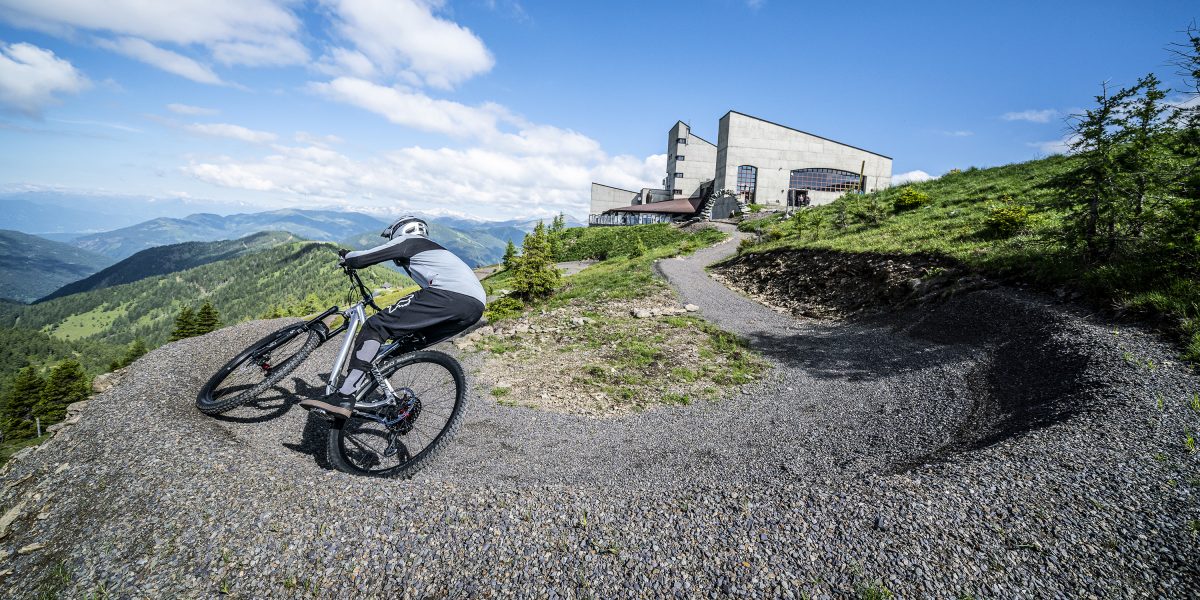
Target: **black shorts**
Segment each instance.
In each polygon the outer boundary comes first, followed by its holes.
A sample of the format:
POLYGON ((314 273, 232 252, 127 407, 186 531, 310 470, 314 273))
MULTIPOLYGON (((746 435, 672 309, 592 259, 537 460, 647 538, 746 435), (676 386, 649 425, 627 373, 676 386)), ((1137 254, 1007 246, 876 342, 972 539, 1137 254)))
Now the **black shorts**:
POLYGON ((381 343, 406 333, 419 332, 431 343, 446 339, 464 330, 480 320, 485 306, 475 298, 455 292, 432 288, 425 288, 402 298, 395 303, 367 319, 359 335, 360 345, 363 340, 374 339, 381 343))

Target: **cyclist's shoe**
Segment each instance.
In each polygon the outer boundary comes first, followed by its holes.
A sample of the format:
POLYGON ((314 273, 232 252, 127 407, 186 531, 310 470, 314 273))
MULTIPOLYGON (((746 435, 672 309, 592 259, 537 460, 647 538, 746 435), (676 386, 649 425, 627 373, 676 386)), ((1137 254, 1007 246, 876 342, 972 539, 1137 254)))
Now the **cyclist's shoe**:
POLYGON ((328 418, 338 417, 347 418, 351 416, 353 407, 355 402, 353 396, 339 392, 328 394, 319 400, 311 399, 306 399, 298 403, 300 407, 328 418))

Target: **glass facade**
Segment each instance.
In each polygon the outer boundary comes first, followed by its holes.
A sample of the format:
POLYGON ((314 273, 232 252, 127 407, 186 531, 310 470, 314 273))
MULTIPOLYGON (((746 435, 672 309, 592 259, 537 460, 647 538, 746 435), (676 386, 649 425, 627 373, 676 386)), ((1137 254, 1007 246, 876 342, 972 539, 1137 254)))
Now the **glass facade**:
POLYGON ((749 203, 754 203, 756 194, 756 182, 757 168, 749 165, 742 165, 738 167, 737 175, 736 192, 738 196, 744 199, 749 203))
POLYGON ((857 191, 863 188, 861 179, 858 173, 828 168, 793 169, 790 174, 789 189, 831 192, 857 191))

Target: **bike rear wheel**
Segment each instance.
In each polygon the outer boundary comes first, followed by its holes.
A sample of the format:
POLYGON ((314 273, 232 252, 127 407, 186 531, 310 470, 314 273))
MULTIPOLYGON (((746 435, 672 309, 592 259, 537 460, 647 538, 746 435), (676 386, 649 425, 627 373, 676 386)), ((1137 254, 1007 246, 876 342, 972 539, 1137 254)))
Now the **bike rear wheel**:
POLYGON ((257 397, 295 370, 322 341, 321 331, 301 323, 274 332, 248 347, 218 370, 201 389, 196 401, 197 409, 206 414, 218 414, 228 411, 257 397))
MULTIPOLYGON (((462 368, 454 358, 439 351, 419 351, 386 360, 380 364, 380 370, 401 398, 376 409, 357 408, 351 418, 335 420, 331 425, 327 442, 327 458, 336 469, 355 474, 385 477, 410 478, 442 450, 461 422, 466 403, 466 386, 462 368)), ((386 389, 378 385, 360 404, 383 399, 386 389)))

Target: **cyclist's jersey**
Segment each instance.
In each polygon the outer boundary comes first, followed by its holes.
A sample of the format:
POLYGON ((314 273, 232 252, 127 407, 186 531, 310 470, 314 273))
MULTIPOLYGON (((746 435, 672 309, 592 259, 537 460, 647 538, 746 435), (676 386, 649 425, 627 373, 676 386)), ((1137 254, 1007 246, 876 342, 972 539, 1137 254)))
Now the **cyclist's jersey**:
POLYGON ((392 260, 406 272, 422 289, 433 288, 462 294, 476 299, 482 304, 486 304, 486 294, 473 270, 458 257, 435 242, 425 237, 412 235, 399 235, 389 242, 368 250, 348 252, 345 257, 345 264, 356 269, 392 260))

